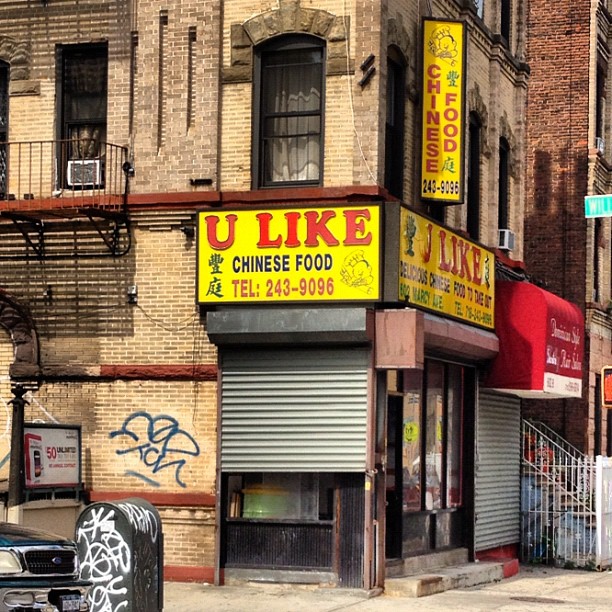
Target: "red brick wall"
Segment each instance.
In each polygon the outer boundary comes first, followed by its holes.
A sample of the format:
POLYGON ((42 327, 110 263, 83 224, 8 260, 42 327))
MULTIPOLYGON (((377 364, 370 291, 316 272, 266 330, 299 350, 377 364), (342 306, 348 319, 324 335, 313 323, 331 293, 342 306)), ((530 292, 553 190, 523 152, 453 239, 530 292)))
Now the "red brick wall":
MULTIPOLYGON (((524 258, 530 275, 547 289, 584 308, 589 275, 586 224, 584 216, 584 197, 587 193, 590 57, 590 3, 553 3, 547 0, 534 0, 529 3, 526 56, 531 69, 528 92, 527 115, 527 188, 526 193, 524 258)), ((542 420, 581 449, 587 450, 588 444, 588 400, 523 402, 523 415, 542 420)), ((588 390, 588 376, 584 384, 588 390)))

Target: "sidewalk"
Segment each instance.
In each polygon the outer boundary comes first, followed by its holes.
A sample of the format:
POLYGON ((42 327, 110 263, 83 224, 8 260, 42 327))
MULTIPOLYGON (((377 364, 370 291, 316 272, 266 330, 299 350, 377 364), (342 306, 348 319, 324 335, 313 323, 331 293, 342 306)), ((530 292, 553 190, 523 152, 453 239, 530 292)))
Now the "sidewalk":
POLYGON ((415 598, 393 597, 384 594, 371 598, 365 591, 355 590, 298 587, 279 585, 261 585, 244 587, 228 586, 219 587, 195 583, 165 582, 165 612, 371 612, 455 610, 481 612, 532 612, 608 612, 612 607, 612 572, 591 572, 532 566, 521 566, 517 576, 482 586, 452 590, 426 597, 415 598))

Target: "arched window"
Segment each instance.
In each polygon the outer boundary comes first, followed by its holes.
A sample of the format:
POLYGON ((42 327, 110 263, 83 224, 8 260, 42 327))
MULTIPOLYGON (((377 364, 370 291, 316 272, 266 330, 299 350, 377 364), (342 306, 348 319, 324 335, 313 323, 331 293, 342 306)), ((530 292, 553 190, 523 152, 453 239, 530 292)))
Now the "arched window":
POLYGON ((480 183, 481 173, 480 169, 481 157, 481 122, 477 113, 471 112, 469 118, 469 139, 468 162, 467 209, 467 231, 470 237, 475 240, 479 240, 480 228, 480 208, 481 192, 480 183))
POLYGON ((255 188, 294 185, 319 185, 322 181, 325 42, 315 36, 292 35, 276 38, 257 47, 255 56, 253 146, 253 180, 255 188))

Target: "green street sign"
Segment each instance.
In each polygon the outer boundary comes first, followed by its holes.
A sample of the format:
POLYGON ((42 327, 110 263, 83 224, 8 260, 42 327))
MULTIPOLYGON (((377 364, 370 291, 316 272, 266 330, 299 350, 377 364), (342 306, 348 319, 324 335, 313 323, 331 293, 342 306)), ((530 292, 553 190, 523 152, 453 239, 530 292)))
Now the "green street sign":
POLYGON ((585 218, 606 217, 612 217, 612 194, 585 196, 585 218))

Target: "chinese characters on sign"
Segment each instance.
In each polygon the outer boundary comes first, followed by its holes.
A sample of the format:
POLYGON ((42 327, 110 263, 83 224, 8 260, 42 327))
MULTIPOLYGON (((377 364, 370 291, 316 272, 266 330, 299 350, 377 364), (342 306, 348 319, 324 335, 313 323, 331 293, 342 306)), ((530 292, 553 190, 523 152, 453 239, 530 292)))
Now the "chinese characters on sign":
POLYGON ((463 199, 463 152, 465 69, 465 23, 441 20, 423 19, 423 89, 421 195, 423 199, 452 203, 461 203, 463 199))
POLYGON ((380 296, 380 210, 376 204, 356 207, 312 208, 221 211, 200 212, 198 218, 198 254, 197 299, 198 304, 327 301, 376 301, 380 296))
POLYGON ((402 206, 401 215, 399 290, 399 299, 410 305, 453 317, 487 329, 494 329, 494 266, 495 258, 493 253, 443 227, 438 225, 402 206))

